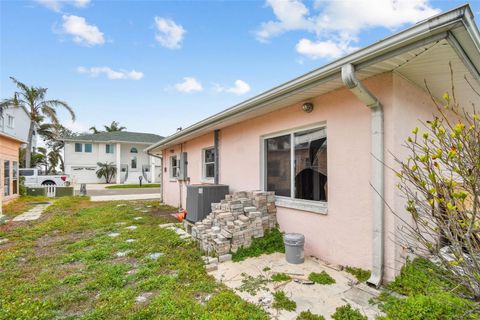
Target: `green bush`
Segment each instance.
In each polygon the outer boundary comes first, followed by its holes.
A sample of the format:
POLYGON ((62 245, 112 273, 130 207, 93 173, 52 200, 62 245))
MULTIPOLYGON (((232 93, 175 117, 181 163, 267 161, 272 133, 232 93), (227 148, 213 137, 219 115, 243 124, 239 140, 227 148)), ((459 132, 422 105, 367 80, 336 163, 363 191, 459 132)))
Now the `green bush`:
POLYGON ((474 311, 475 306, 473 302, 469 300, 463 299, 446 292, 427 295, 417 295, 411 296, 405 299, 401 299, 389 297, 384 300, 384 303, 379 306, 380 310, 384 312, 385 316, 377 318, 384 320, 435 320, 442 319, 446 320, 455 319, 480 319, 480 310, 474 311))
POLYGON ((27 194, 27 190, 25 184, 25 178, 24 176, 20 176, 19 179, 19 192, 20 196, 25 196, 27 194))
POLYGON ((311 311, 309 310, 305 311, 302 311, 298 317, 297 316, 296 320, 325 320, 325 318, 323 316, 311 313, 311 311))
POLYGON ((345 269, 345 271, 355 276, 359 282, 365 282, 369 279, 371 275, 371 271, 367 270, 364 270, 360 268, 353 267, 347 266, 345 269))
POLYGON ((335 313, 331 315, 332 319, 337 320, 368 320, 367 316, 362 315, 360 311, 357 309, 353 309, 350 304, 348 304, 337 308, 336 309, 335 313))
POLYGON ((283 236, 281 232, 277 229, 273 229, 266 232, 264 236, 265 237, 253 239, 251 246, 247 248, 240 247, 235 254, 234 252, 231 259, 235 262, 242 261, 250 257, 257 257, 263 254, 271 254, 277 252, 285 253, 285 250, 283 240, 283 236))
POLYGON ((271 280, 275 282, 280 282, 290 280, 291 278, 290 276, 284 273, 276 273, 271 276, 271 280))
POLYGON ((412 261, 407 261, 394 281, 387 285, 387 288, 398 293, 405 295, 415 295, 422 294, 426 295, 454 289, 456 286, 449 278, 445 271, 427 259, 423 258, 417 258, 412 261))
POLYGON ((336 283, 335 279, 332 278, 327 272, 323 271, 320 273, 316 273, 314 272, 310 273, 308 278, 309 280, 314 282, 315 283, 324 285, 328 285, 336 283))
POLYGON ((296 302, 290 299, 286 296, 285 292, 281 291, 276 291, 278 292, 273 293, 274 300, 273 305, 272 305, 274 309, 283 309, 289 311, 295 311, 297 306, 296 302))

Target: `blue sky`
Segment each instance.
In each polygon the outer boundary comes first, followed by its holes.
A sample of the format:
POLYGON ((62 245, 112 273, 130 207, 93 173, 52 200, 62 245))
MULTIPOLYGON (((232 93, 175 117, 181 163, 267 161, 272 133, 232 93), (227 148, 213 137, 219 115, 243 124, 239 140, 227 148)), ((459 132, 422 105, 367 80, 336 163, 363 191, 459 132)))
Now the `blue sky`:
MULTIPOLYGON (((240 1, 151 1, 40 0, 36 1, 0 1, 0 99, 10 97, 15 89, 8 76, 13 76, 25 83, 49 88, 49 97, 65 100, 76 110, 77 123, 70 123, 65 114, 61 115, 66 125, 77 131, 83 131, 94 125, 98 127, 116 120, 132 131, 150 132, 165 135, 171 134, 180 126, 184 127, 346 54, 380 39, 431 15, 461 5, 462 1, 441 1, 409 0, 398 3, 385 0, 330 1, 326 0, 303 2, 298 0, 240 1)), ((480 1, 474 1, 471 5, 476 15, 480 15, 480 1)))

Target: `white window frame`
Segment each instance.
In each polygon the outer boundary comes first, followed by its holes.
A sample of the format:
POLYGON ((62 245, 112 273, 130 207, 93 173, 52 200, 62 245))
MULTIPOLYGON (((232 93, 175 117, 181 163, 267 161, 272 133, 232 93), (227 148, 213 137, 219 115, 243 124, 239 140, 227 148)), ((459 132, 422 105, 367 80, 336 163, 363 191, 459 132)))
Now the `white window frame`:
POLYGON ((81 143, 74 143, 74 152, 77 153, 82 153, 84 149, 83 144, 81 143), (78 151, 77 152, 76 148, 77 145, 80 145, 80 149, 82 150, 78 151))
POLYGON ((15 117, 11 115, 8 115, 7 113, 7 127, 13 129, 15 126, 15 117))
POLYGON ((105 153, 108 154, 114 154, 115 150, 115 145, 113 144, 105 144, 105 153), (109 151, 111 152, 108 152, 109 151))
POLYGON ((290 152, 291 174, 290 189, 291 195, 290 197, 280 196, 276 196, 276 205, 279 207, 283 207, 327 215, 328 211, 328 202, 326 201, 307 200, 294 198, 295 194, 295 157, 294 134, 299 132, 317 129, 323 129, 326 131, 328 140, 328 134, 326 122, 323 121, 319 123, 297 127, 264 135, 260 137, 260 161, 261 165, 260 170, 260 185, 262 190, 266 191, 267 172, 266 167, 266 140, 268 139, 286 135, 290 135, 291 143, 290 152))
POLYGON ((83 152, 86 153, 93 153, 93 143, 85 143, 83 146, 83 152), (91 147, 90 151, 86 151, 86 146, 88 145, 92 146, 91 147))
POLYGON ((213 164, 214 166, 214 173, 216 169, 215 166, 215 160, 212 162, 205 162, 205 152, 208 150, 214 150, 215 152, 215 148, 214 146, 210 146, 212 147, 203 148, 201 152, 202 162, 201 160, 202 166, 202 182, 210 182, 208 183, 214 182, 214 176, 212 177, 206 177, 206 165, 209 164, 213 164))
POLYGON ((176 181, 178 180, 179 166, 179 160, 177 155, 172 155, 170 156, 169 157, 169 173, 170 181, 176 181), (175 177, 173 174, 173 169, 176 168, 177 175, 175 177), (175 159, 175 166, 173 166, 173 159, 175 159))

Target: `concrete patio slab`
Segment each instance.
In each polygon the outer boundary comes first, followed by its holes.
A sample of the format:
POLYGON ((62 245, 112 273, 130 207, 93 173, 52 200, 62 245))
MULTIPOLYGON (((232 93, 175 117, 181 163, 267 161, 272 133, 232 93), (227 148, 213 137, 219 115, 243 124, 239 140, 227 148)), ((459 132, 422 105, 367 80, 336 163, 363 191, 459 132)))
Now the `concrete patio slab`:
POLYGON ((303 264, 296 265, 287 263, 284 254, 276 253, 246 260, 238 263, 230 261, 218 264, 218 269, 210 272, 218 281, 235 290, 237 294, 247 301, 258 304, 262 304, 265 310, 278 319, 292 320, 296 318, 301 311, 310 310, 312 313, 322 315, 328 320, 337 308, 348 303, 359 310, 370 319, 374 319, 380 312, 376 307, 369 304, 369 299, 378 295, 378 291, 357 283, 356 279, 346 272, 334 270, 315 260, 307 258, 303 264), (238 290, 242 283, 242 273, 255 277, 262 275, 269 278, 276 273, 285 273, 295 277, 307 279, 311 272, 319 273, 324 271, 336 280, 336 284, 328 285, 313 284, 309 285, 292 281, 284 283, 272 282, 267 285, 268 290, 262 290, 253 295, 238 290), (271 294, 277 290, 283 290, 289 298, 297 303, 296 312, 278 311, 271 307, 271 294))
POLYGON ((52 204, 48 203, 45 203, 47 204, 39 204, 32 208, 26 212, 17 216, 12 219, 13 222, 32 221, 39 219, 41 215, 46 208, 52 204))

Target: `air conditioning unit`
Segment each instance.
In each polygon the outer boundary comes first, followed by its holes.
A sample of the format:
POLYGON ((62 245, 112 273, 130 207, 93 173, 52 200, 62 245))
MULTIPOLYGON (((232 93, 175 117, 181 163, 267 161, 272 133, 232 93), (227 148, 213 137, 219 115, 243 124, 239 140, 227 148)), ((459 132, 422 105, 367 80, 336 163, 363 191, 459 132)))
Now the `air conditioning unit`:
POLYGON ((198 185, 187 185, 187 196, 186 200, 187 204, 187 214, 186 219, 191 222, 195 222, 203 220, 211 211, 211 203, 217 203, 224 199, 227 194, 229 194, 229 186, 216 184, 217 185, 196 184, 198 185))

